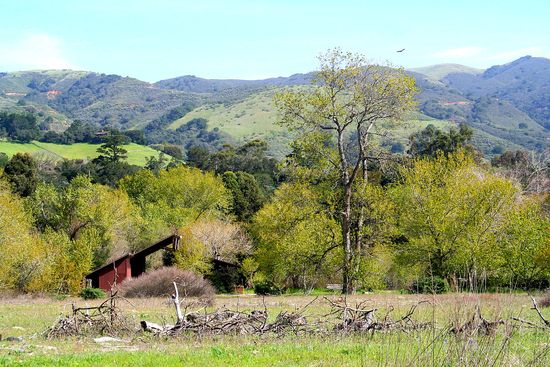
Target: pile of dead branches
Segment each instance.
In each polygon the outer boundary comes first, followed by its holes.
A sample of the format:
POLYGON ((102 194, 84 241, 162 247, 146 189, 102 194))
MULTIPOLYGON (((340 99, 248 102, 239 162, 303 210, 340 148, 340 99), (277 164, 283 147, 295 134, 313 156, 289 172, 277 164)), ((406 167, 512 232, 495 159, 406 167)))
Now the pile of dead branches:
POLYGON ((282 312, 277 316, 273 322, 268 322, 268 315, 267 311, 253 311, 249 312, 235 311, 225 309, 222 309, 211 312, 192 312, 188 313, 178 322, 174 325, 162 326, 146 321, 141 321, 141 326, 143 330, 163 335, 175 335, 185 333, 190 333, 214 335, 223 334, 263 334, 271 332, 279 334, 290 332, 299 333, 308 331, 308 324, 306 318, 298 313, 292 313, 282 312))
POLYGON ((359 303, 354 306, 349 306, 345 300, 342 302, 334 302, 327 298, 324 299, 331 304, 331 312, 325 317, 334 316, 340 321, 333 327, 333 330, 346 333, 348 332, 389 331, 401 331, 406 332, 425 329, 431 326, 433 323, 425 322, 415 322, 412 318, 418 306, 423 303, 427 303, 429 301, 422 301, 412 306, 406 314, 396 319, 391 318, 394 308, 391 306, 384 316, 380 319, 375 316, 378 309, 374 308, 370 309, 365 307, 366 301, 359 303))
POLYGON ((477 306, 476 310, 472 316, 468 321, 461 325, 457 325, 450 328, 450 332, 457 335, 463 335, 468 337, 472 337, 476 335, 481 336, 494 336, 499 326, 505 324, 505 321, 501 319, 498 319, 494 321, 490 321, 486 319, 482 316, 481 310, 479 306, 477 306))
POLYGON ((134 322, 122 314, 117 305, 117 301, 124 299, 114 293, 106 300, 98 306, 88 307, 76 307, 74 303, 71 305, 72 312, 68 315, 62 315, 51 327, 46 330, 45 335, 48 338, 58 338, 71 336, 92 335, 116 335, 127 334, 135 331, 134 322))
POLYGON ((308 307, 317 301, 318 297, 295 312, 282 311, 275 318, 270 318, 266 307, 262 310, 256 310, 248 312, 223 309, 208 312, 204 308, 203 312, 182 312, 176 285, 175 287, 176 292, 172 297, 176 310, 177 321, 175 325, 168 325, 162 326, 145 320, 141 321, 142 330, 159 335, 176 335, 184 333, 194 333, 202 335, 237 334, 265 334, 269 333, 281 336, 290 333, 299 334, 310 333, 343 333, 398 330, 408 332, 406 331, 420 330, 428 327, 432 324, 415 322, 412 317, 421 302, 411 307, 405 315, 396 319, 391 318, 393 307, 380 320, 375 316, 376 309, 365 308, 363 303, 350 307, 345 300, 335 302, 327 298, 323 299, 331 306, 331 310, 328 314, 315 317, 305 314, 308 307))

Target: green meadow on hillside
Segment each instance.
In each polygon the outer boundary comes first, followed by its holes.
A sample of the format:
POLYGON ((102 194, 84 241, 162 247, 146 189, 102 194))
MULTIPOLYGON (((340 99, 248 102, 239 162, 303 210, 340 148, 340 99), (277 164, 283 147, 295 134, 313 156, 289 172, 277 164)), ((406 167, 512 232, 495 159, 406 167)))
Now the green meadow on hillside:
MULTIPOLYGON (((261 139, 269 142, 271 154, 277 157, 281 157, 288 153, 288 143, 293 139, 293 135, 287 128, 276 123, 278 118, 273 101, 273 96, 277 89, 273 89, 252 95, 239 102, 232 104, 212 104, 200 106, 179 119, 171 123, 168 128, 175 129, 192 120, 198 118, 206 119, 209 131, 217 128, 227 133, 240 142, 248 141, 254 139, 261 139)), ((430 124, 440 129, 447 130, 456 124, 450 121, 435 119, 420 113, 413 113, 404 121, 396 124, 392 123, 384 124, 378 133, 386 135, 383 141, 399 142, 404 146, 408 146, 408 139, 410 135, 425 128, 430 124)), ((473 144, 490 156, 494 147, 499 146, 505 149, 520 149, 520 146, 509 141, 489 134, 479 129, 474 128, 473 144)))
MULTIPOLYGON (((21 143, 0 141, 0 152, 6 153, 10 157, 18 152, 36 154, 44 154, 55 159, 92 159, 98 156, 97 149, 101 144, 78 143, 70 145, 55 144, 51 143, 46 143, 35 141, 28 143, 21 143)), ((145 165, 147 158, 151 156, 157 156, 158 152, 152 148, 132 143, 123 147, 128 151, 128 156, 127 163, 141 166, 145 165)))

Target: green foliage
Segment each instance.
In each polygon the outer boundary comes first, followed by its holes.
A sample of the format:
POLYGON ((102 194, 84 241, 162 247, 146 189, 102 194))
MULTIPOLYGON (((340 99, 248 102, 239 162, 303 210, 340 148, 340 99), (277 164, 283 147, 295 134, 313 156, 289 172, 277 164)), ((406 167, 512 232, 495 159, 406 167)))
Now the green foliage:
POLYGON ((329 133, 335 143, 336 149, 323 149, 332 152, 323 159, 334 168, 336 178, 331 184, 339 200, 333 201, 333 211, 338 213, 337 217, 340 223, 341 248, 343 252, 342 263, 343 293, 352 293, 354 286, 354 269, 366 252, 362 234, 366 209, 362 208, 361 194, 357 192, 367 184, 368 150, 372 143, 372 129, 380 130, 385 119, 400 120, 415 106, 414 96, 417 91, 414 79, 406 74, 403 69, 396 69, 388 65, 370 64, 363 55, 344 52, 337 48, 329 51, 319 57, 320 65, 312 89, 298 92, 288 91, 276 94, 275 103, 281 115, 281 124, 288 127, 302 130, 329 133), (351 207, 359 207, 354 211, 351 207))
POLYGON ((231 211, 239 221, 249 221, 254 214, 261 208, 265 199, 257 182, 254 176, 245 172, 235 172, 227 171, 222 175, 222 179, 226 188, 228 189, 232 197, 232 202, 230 207, 231 211))
POLYGON ((434 159, 425 159, 416 161, 413 167, 404 170, 404 183, 391 189, 390 195, 397 208, 397 221, 403 239, 395 244, 399 259, 406 265, 423 264, 425 270, 435 276, 447 277, 453 272, 468 275, 482 269, 494 269, 495 258, 492 254, 496 241, 495 234, 502 225, 502 213, 508 212, 517 195, 517 191, 511 182, 485 172, 475 165, 471 157, 460 151, 447 157, 441 154, 434 159))
POLYGON ((241 271, 247 283, 248 288, 249 287, 254 284, 254 277, 258 270, 260 265, 255 259, 251 257, 246 257, 248 258, 243 259, 241 263, 241 271))
POLYGON ((221 180, 210 173, 205 173, 195 168, 190 168, 183 166, 179 166, 160 171, 158 175, 148 170, 142 170, 133 175, 123 178, 119 183, 119 187, 127 193, 133 203, 139 208, 142 221, 140 225, 141 231, 139 243, 134 245, 138 247, 148 244, 165 235, 200 219, 205 219, 223 216, 227 209, 230 197, 221 180))
POLYGON ((122 147, 128 143, 128 138, 120 133, 112 133, 106 137, 104 143, 96 151, 101 154, 93 160, 99 163, 104 161, 113 162, 119 162, 127 158, 127 150, 122 147))
POLYGON ((409 289, 411 293, 436 294, 440 294, 449 292, 450 288, 449 284, 446 279, 438 276, 428 277, 430 276, 425 276, 418 280, 413 282, 409 289))
POLYGON ((79 292, 80 297, 86 300, 99 299, 104 298, 106 297, 106 293, 101 289, 97 288, 86 288, 82 289, 80 293, 79 292))
POLYGON ((39 138, 39 129, 36 118, 33 114, 26 113, 26 114, 0 112, 0 137, 4 136, 17 141, 24 142, 28 142, 39 138))
POLYGON ((29 201, 29 206, 33 212, 39 230, 45 231, 49 228, 65 234, 71 243, 67 245, 75 251, 75 256, 81 258, 78 265, 81 269, 78 274, 84 274, 92 268, 100 266, 110 257, 113 252, 124 250, 128 245, 128 241, 134 234, 136 219, 133 215, 131 205, 126 194, 119 190, 113 190, 99 184, 92 184, 88 177, 78 176, 72 180, 65 189, 58 191, 50 185, 41 184, 29 201))
POLYGON ((550 218, 541 213, 541 204, 532 199, 516 205, 510 212, 506 214, 502 228, 497 235, 498 239, 497 243, 502 264, 501 272, 505 283, 513 284, 518 287, 529 289, 547 287, 550 283, 550 218))
POLYGON ((268 147, 266 141, 257 140, 253 140, 238 147, 230 145, 225 145, 222 150, 211 154, 206 148, 196 147, 192 147, 188 153, 188 163, 193 166, 220 174, 230 171, 235 172, 245 172, 254 175, 260 185, 263 194, 271 193, 276 186, 278 179, 278 175, 277 160, 266 155, 268 147))
POLYGON ((410 136, 410 146, 409 153, 414 157, 434 157, 441 152, 445 154, 452 153, 467 146, 467 144, 471 141, 473 134, 473 130, 465 124, 461 124, 459 129, 452 128, 446 133, 436 128, 432 125, 429 125, 423 130, 410 136))
POLYGON ((101 142, 101 138, 96 135, 100 130, 99 127, 93 126, 93 125, 76 120, 62 133, 58 133, 53 131, 48 131, 41 137, 40 141, 45 142, 61 144, 88 143, 92 143, 96 144, 101 142))
POLYGON ((255 294, 260 295, 278 295, 282 293, 282 290, 278 287, 272 282, 268 281, 264 281, 266 282, 259 282, 254 285, 254 290, 255 294))
POLYGON ((337 268, 337 263, 340 259, 339 244, 339 231, 337 222, 329 217, 321 204, 316 193, 303 184, 283 184, 275 192, 271 202, 267 204, 255 215, 251 230, 257 241, 256 259, 260 265, 260 270, 278 285, 290 285, 295 288, 309 289, 320 281, 326 276, 335 272, 337 268))
POLYGON ((25 209, 23 202, 18 196, 13 194, 5 181, 0 180, 0 290, 6 290, 13 289, 21 291, 30 291, 37 288, 41 289, 36 285, 35 281, 42 270, 43 265, 41 261, 42 255, 44 248, 43 244, 37 236, 33 233, 31 216, 25 209))
POLYGON ((7 163, 4 168, 3 177, 9 181, 14 192, 23 197, 27 197, 33 193, 38 182, 37 173, 38 175, 38 169, 35 161, 28 153, 17 153, 7 163))
POLYGON ((9 160, 9 158, 7 154, 3 152, 0 152, 0 168, 4 168, 5 167, 9 160))
POLYGON ((194 273, 201 274, 208 274, 211 268, 210 258, 208 256, 208 250, 205 244, 199 241, 192 233, 189 228, 185 228, 179 233, 182 238, 181 242, 185 244, 179 248, 174 254, 175 265, 181 269, 188 270, 194 273))

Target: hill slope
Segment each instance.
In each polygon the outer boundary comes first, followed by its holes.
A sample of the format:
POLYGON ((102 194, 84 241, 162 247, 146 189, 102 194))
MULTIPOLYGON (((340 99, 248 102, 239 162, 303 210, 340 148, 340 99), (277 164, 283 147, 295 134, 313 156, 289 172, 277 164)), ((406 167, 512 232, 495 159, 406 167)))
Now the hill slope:
POLYGON ((550 59, 526 56, 507 64, 491 67, 481 74, 474 75, 461 73, 449 74, 444 78, 444 82, 449 86, 472 98, 477 98, 488 96, 505 100, 528 115, 546 129, 550 129, 550 59))
MULTIPOLYGON (((293 135, 274 123, 278 120, 270 98, 278 88, 309 85, 313 77, 311 73, 259 80, 233 80, 205 79, 192 76, 185 76, 164 80, 151 84, 133 78, 79 71, 61 70, 57 71, 34 71, 11 73, 0 73, 0 110, 30 111, 38 114, 42 128, 61 131, 76 119, 103 127, 108 126, 123 129, 143 128, 152 140, 166 139, 177 141, 177 128, 196 118, 206 118, 208 130, 221 132, 239 141, 260 138, 272 142, 274 154, 280 155, 293 135)), ((524 147, 530 149, 542 149, 548 146, 550 119, 550 60, 542 58, 524 57, 508 64, 492 67, 484 71, 457 64, 444 64, 408 70, 416 80, 421 91, 418 97, 421 120, 433 119, 445 121, 448 126, 457 123, 466 123, 475 128, 478 143, 488 154, 495 147, 524 147)), ((410 121, 418 121, 415 116, 410 121)))
POLYGON ((459 64, 445 63, 447 64, 439 64, 423 67, 407 69, 410 71, 427 76, 430 80, 435 82, 443 80, 447 75, 457 73, 475 75, 481 74, 483 71, 482 69, 478 69, 463 65, 459 64))

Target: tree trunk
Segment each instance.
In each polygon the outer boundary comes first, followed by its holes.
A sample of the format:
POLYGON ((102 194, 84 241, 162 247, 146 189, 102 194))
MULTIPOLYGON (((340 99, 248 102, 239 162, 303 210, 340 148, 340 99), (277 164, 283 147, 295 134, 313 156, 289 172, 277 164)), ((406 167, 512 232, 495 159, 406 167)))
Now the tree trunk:
MULTIPOLYGON (((365 219, 365 210, 364 205, 361 205, 358 216, 356 228, 354 230, 355 236, 354 251, 354 255, 359 257, 364 255, 364 246, 363 242, 362 229, 364 225, 365 219)), ((361 188, 360 192, 364 193, 367 182, 367 172, 366 159, 362 158, 361 160, 362 168, 362 177, 361 188)), ((360 262, 358 261, 354 261, 354 272, 357 274, 359 270, 360 262)))
POLYGON ((342 214, 342 243, 344 252, 343 269, 343 273, 342 294, 351 294, 353 291, 353 284, 351 274, 350 275, 353 255, 352 253, 351 232, 350 220, 351 214, 351 203, 352 189, 350 184, 345 186, 343 207, 342 214))

